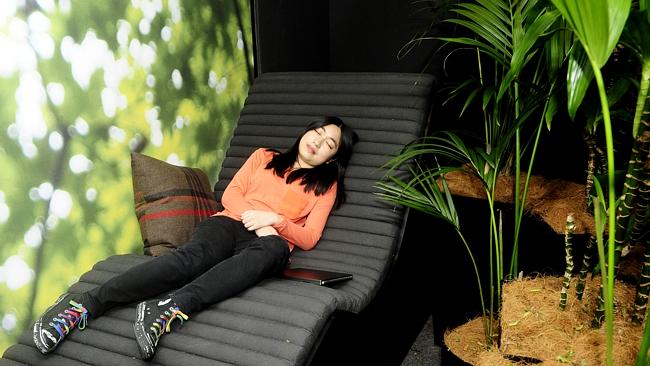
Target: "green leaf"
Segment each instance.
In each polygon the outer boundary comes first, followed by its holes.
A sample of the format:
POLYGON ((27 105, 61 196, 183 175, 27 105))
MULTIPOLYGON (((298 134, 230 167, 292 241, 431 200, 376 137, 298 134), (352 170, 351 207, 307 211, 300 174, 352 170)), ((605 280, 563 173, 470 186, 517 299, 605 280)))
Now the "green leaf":
POLYGON ((625 30, 622 35, 621 40, 628 48, 634 51, 642 66, 641 78, 639 84, 639 94, 638 92, 635 114, 633 124, 633 136, 637 137, 639 133, 639 129, 641 118, 646 110, 646 104, 650 82, 650 10, 646 7, 642 6, 642 11, 633 11, 628 20, 625 30))
MULTIPOLYGON (((650 0, 640 0, 639 3, 639 8, 641 11, 645 11, 650 9, 650 0)), ((650 22, 650 18, 647 18, 649 22, 650 22)), ((647 15, 650 16, 650 14, 647 15)))
POLYGON ((631 7, 631 0, 551 0, 562 14, 564 18, 577 35, 590 59, 600 68, 606 63, 622 32, 631 7))
POLYGON ((631 80, 627 78, 618 78, 614 83, 607 91, 608 103, 610 107, 618 103, 621 99, 630 89, 633 84, 631 80))
POLYGON ((571 119, 574 119, 578 108, 581 105, 587 90, 594 77, 594 73, 586 53, 584 51, 580 44, 575 44, 573 50, 570 54, 567 76, 567 100, 568 112, 571 119))
POLYGON ((547 128, 550 132, 551 126, 551 124, 555 115, 556 115, 558 108, 558 104, 559 104, 556 96, 552 95, 549 100, 549 102, 544 116, 547 127, 547 128))
POLYGON ((546 62, 550 79, 554 79, 564 63, 566 58, 570 51, 572 43, 573 36, 570 31, 562 28, 563 24, 558 17, 556 28, 558 29, 551 36, 547 42, 545 48, 546 62))
POLYGON ((495 93, 495 91, 494 87, 486 87, 483 95, 482 110, 486 110, 490 102, 493 98, 495 93))
POLYGON ((458 117, 462 117, 464 113, 469 106, 474 100, 481 91, 481 88, 477 88, 472 91, 471 92, 466 99, 464 104, 458 117))

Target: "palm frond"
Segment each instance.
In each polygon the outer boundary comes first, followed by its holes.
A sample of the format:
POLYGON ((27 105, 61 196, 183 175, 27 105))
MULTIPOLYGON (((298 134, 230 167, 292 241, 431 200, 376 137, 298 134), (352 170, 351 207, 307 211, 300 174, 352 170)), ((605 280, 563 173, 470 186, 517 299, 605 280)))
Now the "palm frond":
POLYGON ((498 16, 495 15, 488 10, 476 4, 468 3, 459 4, 459 9, 454 10, 456 13, 465 17, 472 22, 462 22, 456 23, 473 30, 481 30, 477 34, 489 43, 494 45, 505 54, 510 54, 510 50, 512 35, 511 31, 507 25, 509 23, 500 20, 498 16))
POLYGON ((548 11, 537 18, 527 29, 523 30, 521 35, 517 41, 517 45, 514 50, 510 64, 510 68, 502 80, 497 98, 497 100, 501 99, 503 95, 510 87, 512 82, 522 71, 531 58, 533 53, 537 51, 532 47, 539 41, 542 36, 552 32, 552 28, 560 14, 556 11, 548 11))
POLYGON ((406 181, 394 176, 388 176, 384 180, 377 183, 376 186, 380 191, 375 194, 384 199, 394 203, 415 209, 443 220, 453 226, 458 230, 459 226, 458 216, 453 203, 453 199, 446 184, 440 186, 438 181, 444 182, 444 172, 449 170, 439 169, 429 169, 425 168, 420 164, 416 162, 415 166, 410 168, 412 178, 406 181))
POLYGON ((477 48, 481 51, 487 54, 494 60, 498 63, 504 65, 506 64, 506 59, 499 50, 495 47, 471 38, 465 37, 438 37, 434 39, 445 41, 451 43, 461 44, 477 48))

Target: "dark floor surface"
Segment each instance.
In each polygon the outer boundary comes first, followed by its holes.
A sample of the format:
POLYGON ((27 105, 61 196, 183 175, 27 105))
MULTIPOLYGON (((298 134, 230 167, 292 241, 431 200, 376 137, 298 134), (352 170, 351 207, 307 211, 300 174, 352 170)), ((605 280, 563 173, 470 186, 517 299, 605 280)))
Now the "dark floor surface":
POLYGON ((440 355, 441 357, 440 347, 434 344, 434 337, 432 319, 430 316, 412 346, 409 352, 400 366, 437 366, 441 365, 440 355))

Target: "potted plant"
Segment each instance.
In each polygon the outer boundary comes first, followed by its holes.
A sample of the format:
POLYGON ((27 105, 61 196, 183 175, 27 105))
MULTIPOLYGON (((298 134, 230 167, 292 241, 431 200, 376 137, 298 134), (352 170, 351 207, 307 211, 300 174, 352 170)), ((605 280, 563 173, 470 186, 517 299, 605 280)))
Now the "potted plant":
POLYGON ((559 86, 559 70, 567 52, 558 40, 554 48, 545 48, 545 41, 550 38, 559 39, 557 32, 559 13, 541 1, 515 2, 501 0, 473 3, 461 3, 451 10, 459 16, 446 21, 464 28, 477 37, 449 37, 442 40, 468 47, 471 54, 476 57, 476 76, 470 78, 451 91, 450 96, 467 95, 461 115, 471 103, 479 103, 483 118, 483 136, 479 143, 471 144, 458 134, 448 131, 426 137, 406 147, 389 165, 389 172, 418 157, 432 155, 446 158, 445 164, 456 163, 455 167, 441 167, 423 162, 412 167, 415 178, 407 183, 389 175, 388 182, 379 183, 383 198, 406 205, 444 219, 454 227, 472 260, 479 289, 486 343, 492 344, 498 336, 497 323, 501 294, 501 285, 506 277, 518 273, 518 251, 519 231, 529 185, 534 157, 542 128, 551 121, 556 111, 555 95, 559 86), (483 291, 481 276, 471 250, 462 233, 451 197, 443 175, 459 169, 459 165, 480 182, 489 208, 489 232, 485 245, 489 245, 488 291, 483 291), (503 174, 514 175, 516 186, 521 186, 522 158, 525 149, 532 156, 524 179, 522 195, 514 195, 515 217, 512 254, 509 267, 505 264, 504 235, 500 228, 500 215, 496 208, 498 181, 503 174))
MULTIPOLYGON (((468 79, 452 91, 451 96, 466 95, 463 111, 473 103, 479 104, 484 118, 485 133, 479 144, 472 144, 458 134, 446 131, 428 136, 409 145, 389 163, 386 179, 378 184, 381 196, 390 201, 405 205, 442 219, 453 227, 470 256, 479 288, 486 348, 497 345, 499 334, 498 322, 501 308, 502 283, 505 278, 516 278, 518 273, 517 258, 520 229, 530 183, 535 180, 531 175, 540 134, 544 125, 550 126, 562 104, 567 103, 569 117, 574 117, 592 80, 596 79, 602 110, 592 121, 602 121, 607 143, 607 205, 595 204, 596 225, 583 230, 596 234, 602 278, 604 283, 602 300, 607 326, 607 363, 612 364, 613 283, 616 258, 628 232, 644 233, 647 223, 647 209, 638 209, 633 213, 641 215, 635 228, 627 203, 635 194, 625 190, 620 208, 615 210, 616 194, 614 188, 613 139, 609 110, 609 104, 600 68, 608 61, 626 22, 631 1, 528 1, 480 0, 475 3, 460 3, 453 10, 457 16, 446 21, 469 31, 470 37, 440 38, 463 46, 476 54, 478 77, 468 79), (476 259, 460 225, 450 180, 460 177, 479 181, 490 212, 489 223, 490 233, 485 241, 489 248, 489 272, 481 272, 476 264, 476 259), (496 204, 500 180, 505 173, 514 173, 512 193, 515 216, 510 263, 507 267, 504 260, 504 235, 496 204), (607 264, 600 222, 604 212, 608 213, 609 232, 607 264), (412 171, 414 179, 405 181, 393 173, 406 166, 412 171), (529 163, 522 182, 521 163, 524 147, 528 145, 529 163), (481 276, 489 275, 489 291, 481 287, 481 276), (609 24, 605 32, 602 24, 609 24), (616 230, 617 216, 620 228, 616 230), (568 91, 564 102, 564 90, 568 91)), ((646 52, 650 52, 650 44, 642 37, 648 37, 646 9, 642 0, 638 14, 629 18, 644 25, 629 26, 623 41, 641 57, 643 67, 636 121, 644 110, 650 74, 646 52)), ((648 183, 647 150, 637 148, 641 157, 627 167, 642 191, 648 183)), ((633 131, 642 146, 645 133, 640 133, 642 122, 635 122, 633 131)), ((574 224, 572 216, 567 222, 566 243, 570 245, 574 224)), ((647 333, 638 359, 645 358, 650 337, 647 333)), ((558 356, 565 361, 572 357, 571 351, 558 356)), ((588 181, 594 181, 598 192, 600 184, 588 173, 588 181)), ((587 267, 580 270, 586 277, 587 267)))

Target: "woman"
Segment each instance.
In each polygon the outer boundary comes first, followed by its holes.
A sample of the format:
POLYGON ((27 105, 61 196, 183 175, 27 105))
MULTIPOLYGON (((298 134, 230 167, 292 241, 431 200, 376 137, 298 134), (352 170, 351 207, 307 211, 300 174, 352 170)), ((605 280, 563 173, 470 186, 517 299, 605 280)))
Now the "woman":
POLYGON ((134 331, 142 358, 148 360, 153 357, 160 337, 166 332, 170 332, 170 324, 174 319, 187 320, 191 314, 234 295, 283 269, 287 264, 291 250, 296 246, 306 250, 312 249, 319 239, 331 209, 340 205, 344 199, 343 177, 354 145, 358 139, 356 133, 336 117, 326 117, 310 124, 287 152, 283 153, 269 149, 257 149, 247 160, 227 187, 222 198, 223 210, 198 224, 189 241, 175 251, 143 263, 111 279, 101 286, 80 295, 65 294, 38 319, 33 328, 34 342, 42 353, 50 353, 75 328, 84 329, 88 319, 97 318, 110 308, 174 291, 158 299, 138 303, 134 331))

